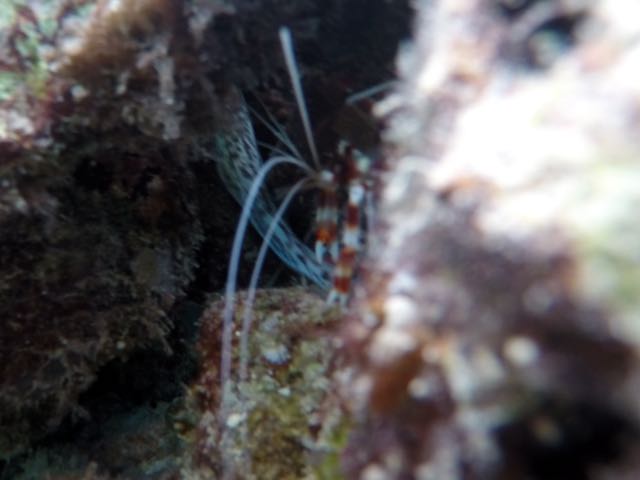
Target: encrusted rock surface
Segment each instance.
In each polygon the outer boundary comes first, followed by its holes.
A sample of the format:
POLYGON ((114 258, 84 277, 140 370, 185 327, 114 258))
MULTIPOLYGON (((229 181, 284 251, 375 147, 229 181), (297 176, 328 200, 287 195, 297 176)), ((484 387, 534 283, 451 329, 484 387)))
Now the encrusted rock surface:
MULTIPOLYGON (((277 28, 287 24, 292 29, 321 153, 330 158, 338 135, 358 142, 361 112, 340 109, 346 94, 389 79, 389 61, 406 26, 406 1, 78 1, 59 0, 0 10, 0 108, 0 458, 0 478, 219 478, 224 474, 240 478, 469 479, 638 478, 638 386, 640 227, 635 211, 640 177, 638 8, 632 1, 416 1, 415 40, 398 53, 399 84, 376 109, 383 122, 383 174, 373 182, 378 209, 369 224, 367 252, 348 312, 330 311, 305 288, 258 291, 247 380, 238 381, 236 347, 228 413, 220 414, 219 356, 221 300, 202 294, 222 288, 237 207, 216 178, 212 145, 216 129, 216 108, 230 84, 244 91, 252 108, 271 110, 296 141, 302 138, 277 42, 277 28), (138 393, 137 405, 110 415, 108 398, 144 384, 153 369, 167 394, 138 393), (190 377, 191 333, 198 327, 196 376, 190 377), (87 421, 82 395, 100 398, 87 421), (37 452, 19 464, 16 455, 31 444, 37 452), (173 349, 173 369, 158 359, 173 349), (158 354, 133 362, 142 349, 158 354), (204 307, 201 325, 192 324, 204 307)), ((303 199, 289 218, 304 232, 313 200, 303 199)), ((269 188, 290 184, 284 170, 269 188)), ((255 252, 255 238, 248 238, 246 260, 255 252)), ((260 141, 274 140, 258 125, 260 141)))
MULTIPOLYGON (((52 435, 63 435, 99 421, 86 397, 96 382, 118 401, 131 392, 107 391, 104 370, 126 377, 137 386, 148 381, 130 360, 145 351, 155 360, 181 344, 172 321, 185 297, 197 302, 223 285, 229 248, 239 210, 215 174, 213 144, 216 127, 215 106, 230 83, 246 92, 254 107, 264 103, 287 126, 298 123, 277 39, 278 27, 288 25, 293 33, 303 73, 310 86, 309 104, 325 137, 323 150, 334 152, 336 135, 333 118, 347 94, 388 78, 398 38, 407 32, 408 2, 345 0, 330 2, 269 0, 260 2, 136 0, 64 0, 21 2, 11 0, 0 5, 0 343, 0 475, 14 476, 20 452, 52 435), (359 12, 366 6, 370 16, 368 24, 359 24, 359 12)), ((120 470, 111 462, 91 457, 98 467, 86 467, 87 477, 120 470)), ((308 201, 295 213, 307 228, 308 201)), ((164 382, 177 384, 187 380, 176 372, 164 382)), ((249 257, 256 240, 250 233, 246 248, 249 257)))
POLYGON ((327 308, 322 299, 301 288, 259 290, 254 306, 253 328, 250 336, 248 374, 245 380, 239 378, 239 345, 245 294, 239 294, 237 300, 238 310, 235 322, 232 382, 228 412, 220 417, 220 337, 223 300, 213 301, 203 315, 198 349, 202 373, 188 390, 185 410, 176 422, 187 440, 187 453, 182 474, 184 478, 202 479, 219 478, 232 472, 237 478, 278 479, 316 478, 322 474, 331 476, 339 472, 337 456, 343 440, 347 421, 342 414, 336 391, 331 386, 331 369, 335 351, 330 333, 336 328, 337 310, 327 308))
POLYGON ((154 345, 168 349, 165 339, 170 324, 165 314, 194 276, 197 249, 202 240, 193 172, 186 167, 185 151, 168 143, 189 127, 181 120, 189 88, 174 67, 178 59, 189 55, 169 33, 179 27, 169 2, 137 2, 135 10, 107 2, 87 6, 45 2, 17 7, 13 23, 4 30, 3 48, 13 69, 11 73, 24 81, 7 90, 0 116, 0 271, 3 281, 0 291, 0 451, 6 456, 56 428, 69 413, 80 419, 85 414, 77 404, 78 396, 92 383, 99 368, 115 358, 127 358, 131 352, 154 345))
POLYGON ((640 68, 640 52, 633 40, 638 31, 627 19, 637 8, 628 2, 506 2, 446 0, 420 3, 416 43, 397 60, 403 81, 395 93, 377 107, 390 122, 385 134, 388 169, 379 205, 379 229, 374 233, 352 317, 345 327, 344 342, 356 368, 346 387, 356 424, 343 458, 349 478, 481 479, 552 478, 610 478, 638 474, 633 459, 638 447, 638 292, 640 224, 635 213, 640 152, 637 138, 640 92, 631 72, 640 68))

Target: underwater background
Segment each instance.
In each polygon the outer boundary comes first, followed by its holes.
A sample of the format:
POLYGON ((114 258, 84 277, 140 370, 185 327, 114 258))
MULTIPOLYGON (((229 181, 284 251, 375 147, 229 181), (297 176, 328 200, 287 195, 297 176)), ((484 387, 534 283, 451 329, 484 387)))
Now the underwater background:
MULTIPOLYGON (((0 480, 183 479, 632 479, 639 478, 640 308, 640 158, 639 7, 631 0, 5 0, 0 7, 0 480), (270 254, 255 291, 246 292, 265 231, 246 231, 233 295, 224 294, 235 229, 255 173, 237 154, 253 147, 264 160, 294 145, 307 158, 308 147, 278 34, 283 26, 290 30, 322 170, 334 173, 341 231, 349 226, 349 195, 355 179, 337 149, 344 140, 372 161, 366 178, 357 180, 366 193, 357 224, 363 247, 348 276, 348 301, 344 307, 326 305, 327 285, 311 285, 270 254), (232 379, 221 384, 226 306, 238 306, 230 337, 232 379), (250 332, 242 330, 243 305, 255 294, 250 332), (249 126, 232 122, 241 108, 249 112, 249 126)), ((315 192, 306 190, 293 199, 282 223, 294 243, 313 245, 314 218, 324 205, 315 192)), ((299 170, 286 166, 274 169, 260 191, 276 203, 300 177, 299 170)))

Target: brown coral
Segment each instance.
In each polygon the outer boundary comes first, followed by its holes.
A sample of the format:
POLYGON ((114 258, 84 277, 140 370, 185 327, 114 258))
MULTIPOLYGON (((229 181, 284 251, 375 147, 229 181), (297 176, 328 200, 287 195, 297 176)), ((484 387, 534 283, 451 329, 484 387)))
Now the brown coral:
POLYGON ((116 357, 125 358, 132 351, 155 344, 162 346, 169 327, 166 312, 193 276, 196 249, 202 238, 193 189, 195 181, 177 149, 171 149, 165 140, 176 137, 184 89, 170 87, 176 71, 166 71, 159 63, 173 62, 168 43, 159 55, 149 57, 146 46, 156 44, 157 36, 168 37, 177 27, 166 2, 139 3, 134 16, 124 5, 117 11, 104 12, 106 1, 78 28, 56 37, 48 68, 54 73, 46 78, 43 92, 30 92, 35 108, 24 113, 12 98, 5 103, 5 108, 25 117, 30 126, 27 130, 13 120, 3 124, 0 205, 0 267, 3 283, 0 293, 0 362, 2 371, 0 389, 2 435, 0 449, 7 456, 30 440, 54 429, 69 412, 84 415, 77 405, 77 396, 91 384, 98 368, 116 357), (132 35, 142 16, 148 20, 155 14, 164 19, 151 30, 139 29, 137 39, 132 35), (119 74, 145 93, 117 91, 119 74), (144 113, 127 111, 127 106, 144 105, 144 113), (110 59, 96 58, 96 52, 111 53, 110 59))

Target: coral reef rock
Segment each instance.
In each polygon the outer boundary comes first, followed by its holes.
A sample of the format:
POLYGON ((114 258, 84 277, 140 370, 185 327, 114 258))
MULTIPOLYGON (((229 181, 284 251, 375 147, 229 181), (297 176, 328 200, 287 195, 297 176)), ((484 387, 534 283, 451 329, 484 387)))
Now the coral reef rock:
POLYGON ((343 440, 346 425, 337 396, 331 386, 331 366, 335 351, 329 332, 335 328, 336 311, 327 307, 322 300, 300 288, 259 290, 253 308, 253 326, 248 345, 248 367, 246 378, 240 379, 240 336, 245 293, 238 294, 236 304, 240 307, 235 324, 232 381, 225 411, 221 415, 220 352, 221 314, 224 300, 214 300, 203 314, 199 347, 202 369, 198 379, 188 388, 185 410, 175 417, 176 427, 182 432, 188 446, 183 471, 183 478, 210 479, 233 474, 238 478, 275 479, 321 478, 322 472, 338 472, 337 452, 343 440))
MULTIPOLYGON (((186 297, 201 302, 205 292, 218 291, 224 284, 228 253, 239 209, 215 171, 214 139, 221 126, 215 113, 230 86, 244 92, 252 106, 266 106, 287 128, 298 120, 278 41, 277 29, 286 24, 294 36, 312 112, 328 138, 320 150, 335 152, 334 117, 348 94, 389 78, 398 40, 407 35, 410 13, 407 0, 272 1, 180 0, 9 0, 0 2, 0 322, 0 468, 63 426, 90 423, 96 416, 79 399, 107 369, 145 350, 168 351, 175 344, 172 311, 186 297), (368 22, 361 22, 360 12, 367 7, 368 22)), ((308 207, 297 214, 303 231, 308 224, 308 207)), ((257 236, 249 233, 246 252, 251 253, 257 236)), ((273 144, 273 138, 258 131, 259 140, 273 144)), ((250 266, 241 268, 240 284, 247 278, 250 266)), ((290 180, 285 170, 280 179, 290 180)))
POLYGON ((546 1, 528 2, 443 0, 439 2, 418 2, 415 43, 397 58, 401 82, 395 92, 377 105, 377 112, 389 121, 384 135, 387 169, 380 194, 378 227, 373 235, 351 318, 344 324, 343 343, 352 365, 345 387, 355 424, 342 459, 348 477, 362 479, 561 479, 637 478, 638 474, 638 387, 640 227, 635 209, 640 199, 639 85, 635 78, 640 66, 637 24, 630 20, 639 9, 634 3, 622 1, 582 2, 546 1))
POLYGON ((172 34, 181 27, 172 2, 63 2, 3 3, 2 10, 12 11, 0 35, 0 50, 5 53, 0 102, 0 349, 0 457, 10 456, 41 436, 55 430, 65 417, 83 418, 87 416, 76 400, 93 381, 100 367, 115 358, 125 359, 131 352, 153 345, 168 350, 165 340, 170 325, 166 313, 194 276, 197 249, 202 240, 194 175, 185 162, 186 151, 170 142, 191 128, 183 117, 192 81, 175 66, 193 56, 172 34))

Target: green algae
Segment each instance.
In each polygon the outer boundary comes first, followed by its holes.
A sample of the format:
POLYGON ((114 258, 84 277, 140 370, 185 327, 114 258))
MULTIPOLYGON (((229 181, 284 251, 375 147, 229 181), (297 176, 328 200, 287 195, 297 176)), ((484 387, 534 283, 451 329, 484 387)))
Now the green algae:
POLYGON ((55 72, 54 62, 57 56, 56 51, 64 42, 68 42, 80 33, 77 28, 64 28, 70 24, 81 25, 93 10, 95 3, 91 2, 69 9, 66 2, 59 0, 42 0, 34 2, 27 2, 23 0, 9 0, 0 4, 0 47, 10 55, 2 60, 10 63, 11 67, 0 69, 0 102, 10 100, 20 91, 24 89, 35 98, 42 98, 47 92, 47 81, 55 72))
MULTIPOLYGON (((301 288, 259 291, 255 302, 254 327, 249 342, 250 359, 247 378, 241 381, 234 377, 234 383, 229 392, 228 411, 225 417, 225 428, 210 430, 210 414, 217 415, 218 402, 212 402, 195 416, 200 418, 200 434, 208 439, 192 446, 195 461, 184 473, 186 478, 216 478, 213 471, 232 470, 238 478, 267 479, 339 478, 339 453, 345 442, 349 423, 340 407, 339 396, 332 378, 337 353, 333 340, 333 326, 338 312, 327 308, 323 301, 301 288), (197 458, 214 458, 213 465, 197 465, 197 458), (222 445, 213 449, 201 445, 222 445)), ((213 303, 203 317, 203 342, 207 331, 219 337, 218 323, 222 305, 219 301, 213 303)), ((206 391, 207 395, 217 396, 208 382, 219 365, 205 363, 205 370, 191 392, 206 391)), ((240 363, 239 350, 234 349, 233 360, 235 367, 240 363)), ((236 329, 240 328, 242 307, 236 319, 236 329)), ((242 302, 244 294, 238 294, 242 302)))

